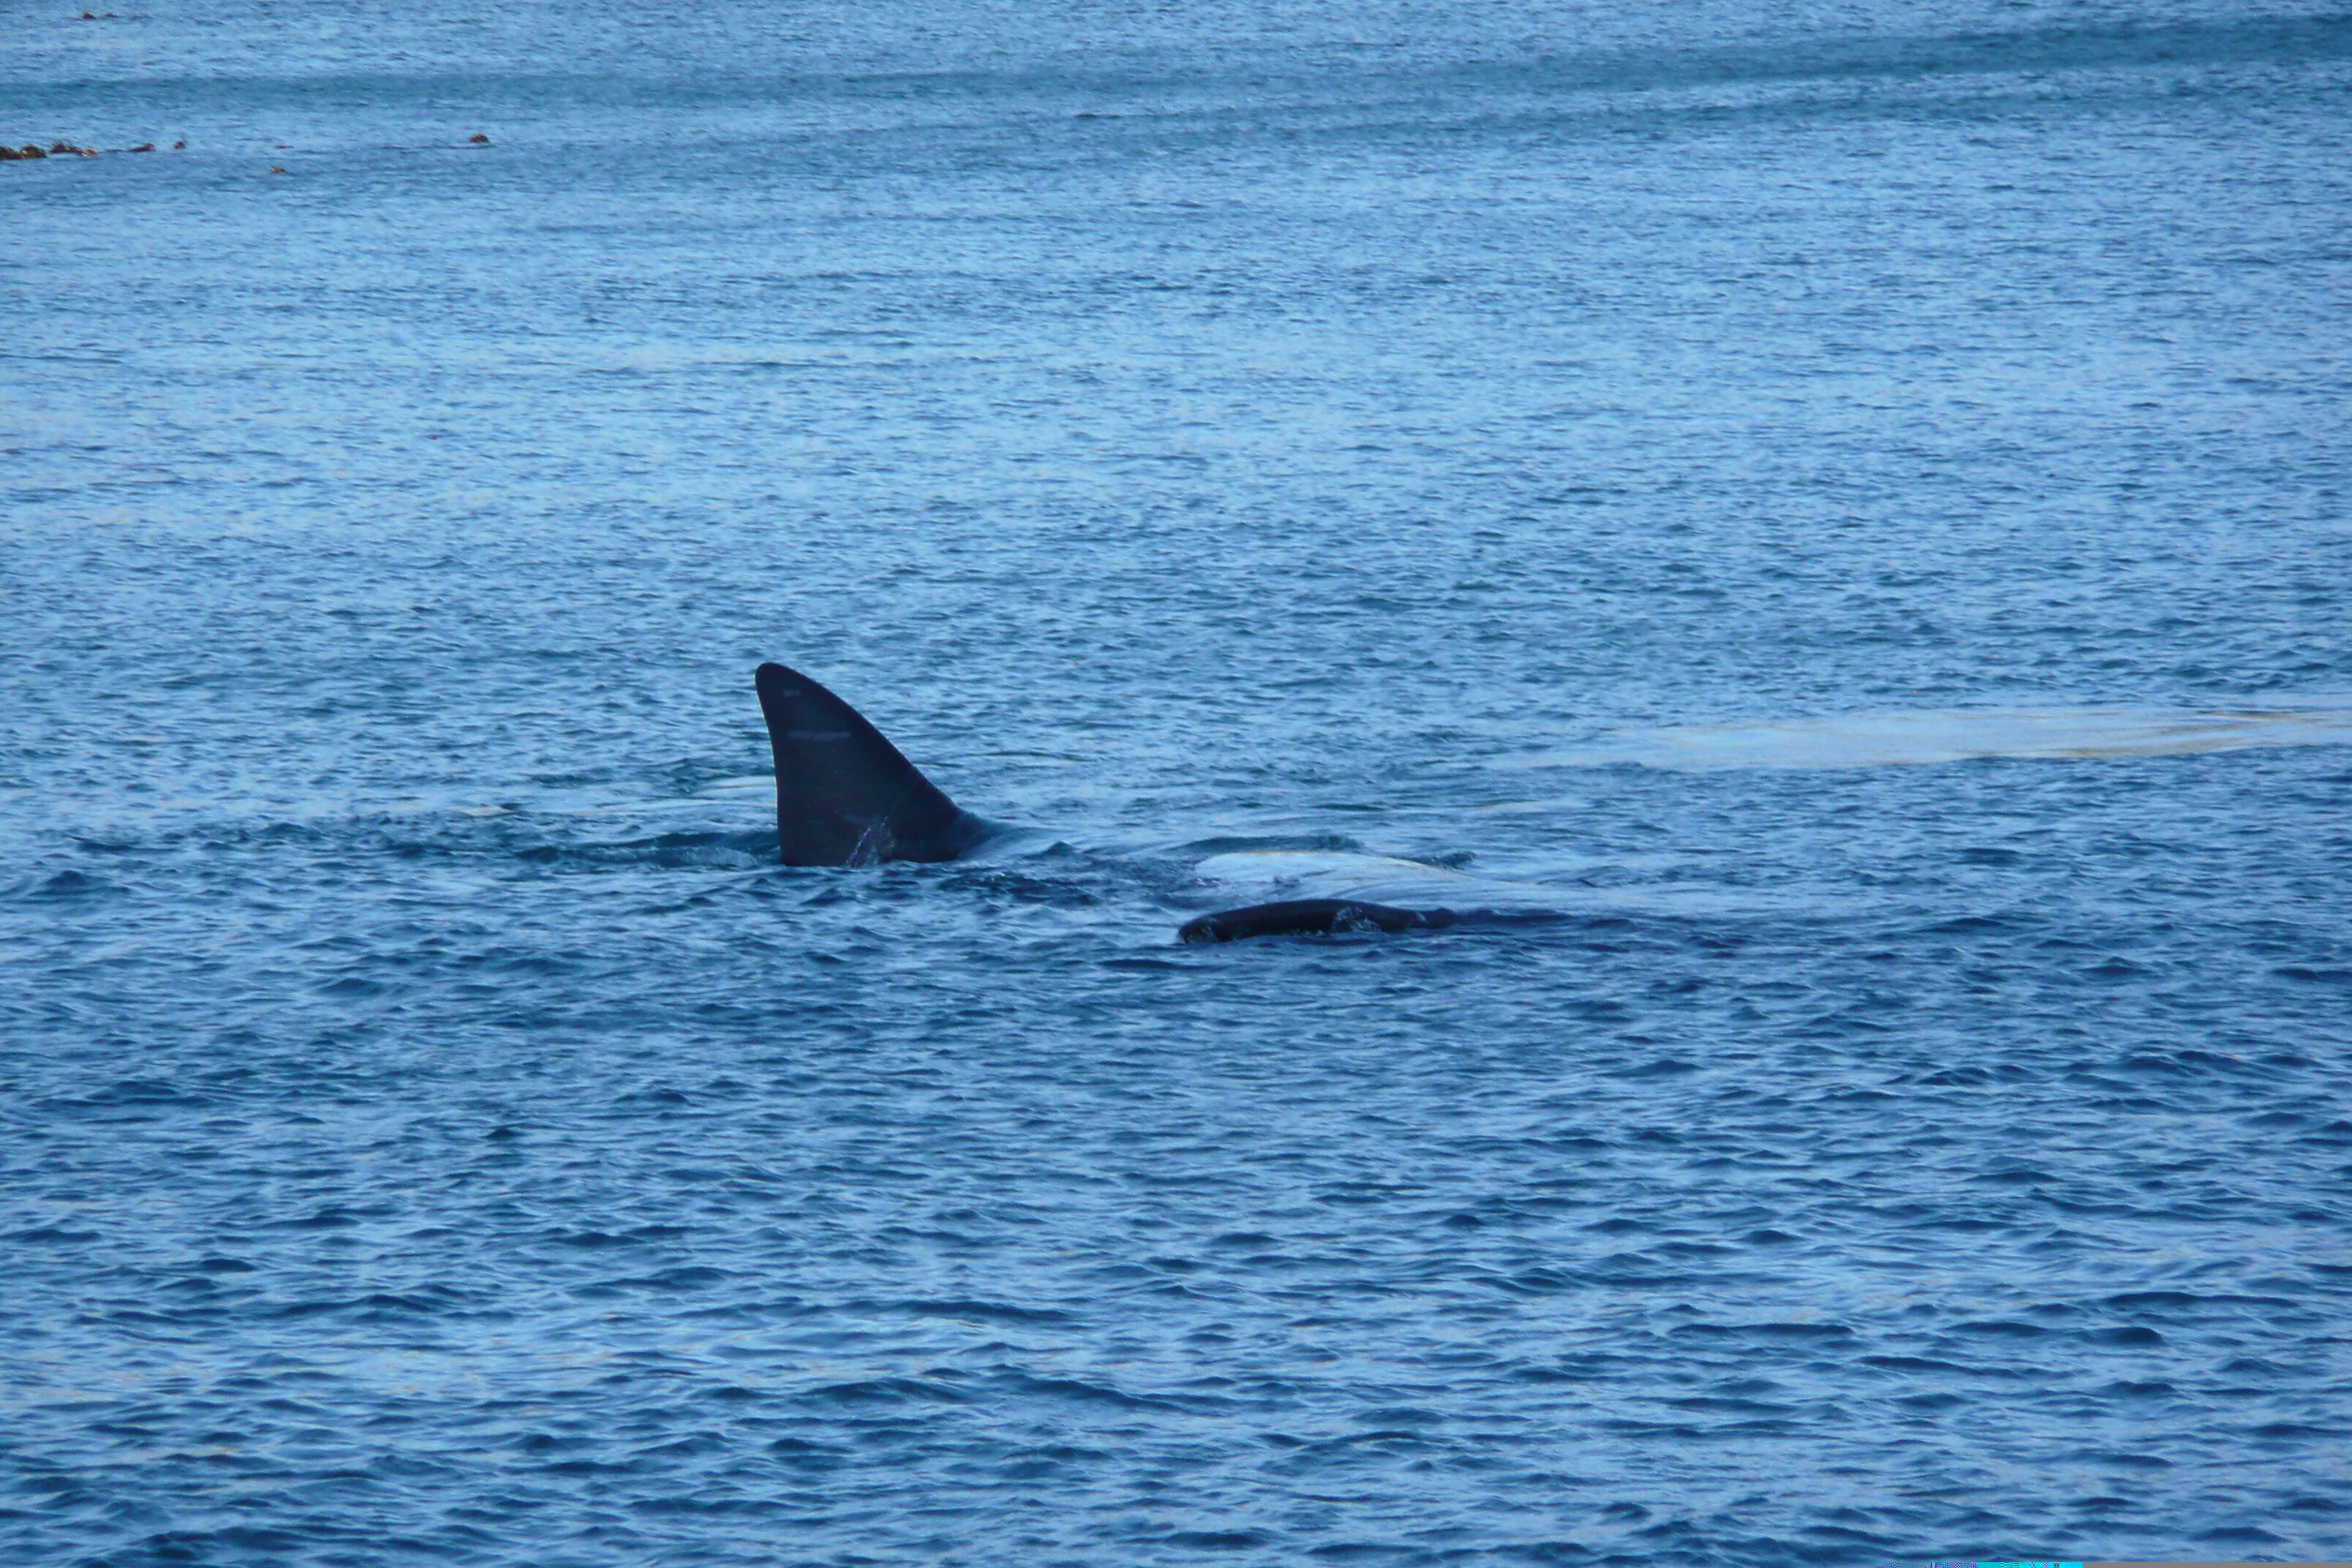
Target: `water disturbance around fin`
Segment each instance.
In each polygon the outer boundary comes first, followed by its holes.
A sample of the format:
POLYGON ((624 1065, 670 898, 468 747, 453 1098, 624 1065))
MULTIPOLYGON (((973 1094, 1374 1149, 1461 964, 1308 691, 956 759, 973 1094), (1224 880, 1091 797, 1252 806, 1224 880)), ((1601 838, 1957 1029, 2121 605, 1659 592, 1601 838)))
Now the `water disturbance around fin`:
POLYGON ((856 866, 888 860, 942 861, 959 858, 984 835, 984 826, 961 810, 849 704, 810 678, 776 663, 760 665, 754 682, 771 740, 776 777, 778 832, 782 861, 788 866, 856 866))

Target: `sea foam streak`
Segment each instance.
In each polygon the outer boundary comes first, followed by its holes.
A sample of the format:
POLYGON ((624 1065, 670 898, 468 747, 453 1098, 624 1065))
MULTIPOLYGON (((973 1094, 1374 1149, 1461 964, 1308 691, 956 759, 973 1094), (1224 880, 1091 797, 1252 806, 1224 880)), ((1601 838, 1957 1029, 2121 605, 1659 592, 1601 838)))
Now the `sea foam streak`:
POLYGON ((1841 767, 1936 763, 1990 758, 2084 760, 2161 756, 2273 746, 2352 742, 2352 706, 2278 710, 1960 710, 1849 715, 1728 725, 1681 726, 1621 731, 1584 746, 1509 762, 1507 766, 1591 766, 1622 763, 1670 768, 1841 767))

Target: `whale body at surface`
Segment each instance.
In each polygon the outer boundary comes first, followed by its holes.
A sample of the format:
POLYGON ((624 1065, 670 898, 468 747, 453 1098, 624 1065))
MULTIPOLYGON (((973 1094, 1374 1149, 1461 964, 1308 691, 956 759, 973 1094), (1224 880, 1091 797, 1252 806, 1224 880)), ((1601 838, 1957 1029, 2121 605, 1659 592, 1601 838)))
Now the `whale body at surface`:
POLYGON ((1454 911, 1444 909, 1419 910, 1350 900, 1314 899, 1278 901, 1204 914, 1184 923, 1178 931, 1179 941, 1189 943, 1213 943, 1267 935, 1329 935, 1374 931, 1392 933, 1418 930, 1444 930, 1457 922, 1454 911))
MULTIPOLYGON (((754 679, 774 758, 780 858, 793 867, 853 867, 896 860, 936 862, 961 858, 1005 830, 959 808, 856 710, 816 680, 780 664, 759 665, 754 679)), ((1459 920, 1451 910, 1402 908, 1365 897, 1297 897, 1205 914, 1185 923, 1178 934, 1186 942, 1219 942, 1256 936, 1444 930, 1459 920)), ((1474 880, 1434 868, 1373 856, 1323 856, 1314 863, 1379 871, 1388 887, 1413 898, 1426 889, 1420 877, 1466 886, 1474 880)), ((1260 875, 1295 870, 1298 856, 1226 856, 1213 858, 1248 866, 1260 875)))

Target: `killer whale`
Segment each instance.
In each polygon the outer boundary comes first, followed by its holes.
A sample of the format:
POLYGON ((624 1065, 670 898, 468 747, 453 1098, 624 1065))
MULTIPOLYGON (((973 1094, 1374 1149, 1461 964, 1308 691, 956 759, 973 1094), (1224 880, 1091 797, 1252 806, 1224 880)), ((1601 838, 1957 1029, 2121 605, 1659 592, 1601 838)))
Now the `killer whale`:
MULTIPOLYGON (((968 855, 1003 830, 956 805, 851 705, 815 679, 772 661, 757 667, 755 687, 770 738, 775 770, 778 841, 782 864, 794 867, 861 866, 893 860, 941 863, 968 855)), ((1450 910, 1414 910, 1359 900, 1313 899, 1260 904, 1203 915, 1183 924, 1178 937, 1186 942, 1223 942, 1253 936, 1444 929, 1458 919, 1450 910)))

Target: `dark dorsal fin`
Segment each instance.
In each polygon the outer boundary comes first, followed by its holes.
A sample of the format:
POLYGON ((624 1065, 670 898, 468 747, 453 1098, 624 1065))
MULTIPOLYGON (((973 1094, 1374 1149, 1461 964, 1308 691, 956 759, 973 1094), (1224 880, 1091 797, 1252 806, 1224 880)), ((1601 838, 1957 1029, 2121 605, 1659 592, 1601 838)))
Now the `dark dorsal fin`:
POLYGON ((975 825, 849 704, 813 679, 775 663, 761 664, 754 680, 772 742, 777 786, 777 823, 782 861, 791 866, 843 866, 893 859, 950 860, 971 844, 975 825))

